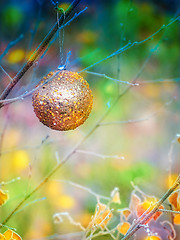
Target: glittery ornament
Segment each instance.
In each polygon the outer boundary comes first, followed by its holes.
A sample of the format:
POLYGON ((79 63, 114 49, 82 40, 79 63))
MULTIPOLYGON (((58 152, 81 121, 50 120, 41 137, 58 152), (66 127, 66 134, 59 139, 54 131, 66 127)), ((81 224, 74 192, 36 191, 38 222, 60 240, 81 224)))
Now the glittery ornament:
POLYGON ((90 90, 89 85, 86 80, 82 77, 76 72, 66 71, 68 70, 64 70, 59 72, 51 72, 42 79, 39 84, 37 90, 35 90, 32 96, 32 102, 34 109, 34 111, 39 120, 45 125, 55 130, 63 131, 70 130, 74 129, 83 124, 88 117, 92 109, 93 99, 92 91, 90 90))

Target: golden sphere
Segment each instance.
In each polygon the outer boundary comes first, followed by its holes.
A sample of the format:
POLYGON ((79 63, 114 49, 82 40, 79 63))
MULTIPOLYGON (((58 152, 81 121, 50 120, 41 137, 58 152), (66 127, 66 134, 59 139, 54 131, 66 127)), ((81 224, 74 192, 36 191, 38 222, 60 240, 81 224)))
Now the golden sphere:
POLYGON ((32 102, 34 109, 34 111, 40 122, 52 129, 62 131, 71 130, 76 128, 85 122, 89 115, 92 109, 93 101, 93 97, 92 92, 87 81, 76 72, 66 71, 68 70, 59 71, 51 72, 43 78, 40 82, 37 87, 38 87, 33 93, 32 98, 32 102))

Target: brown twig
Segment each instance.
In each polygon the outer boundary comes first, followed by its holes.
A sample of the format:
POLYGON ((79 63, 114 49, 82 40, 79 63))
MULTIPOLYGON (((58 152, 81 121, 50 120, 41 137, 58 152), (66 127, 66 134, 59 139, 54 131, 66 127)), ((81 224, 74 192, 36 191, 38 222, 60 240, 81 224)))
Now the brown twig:
POLYGON ((9 215, 3 222, 0 226, 1 229, 1 226, 6 224, 9 220, 15 213, 24 203, 25 202, 46 183, 53 174, 64 165, 77 150, 82 143, 98 128, 100 124, 104 119, 110 112, 117 103, 120 98, 124 95, 126 91, 125 91, 115 99, 114 103, 112 104, 111 108, 107 109, 106 111, 93 128, 79 141, 65 158, 52 169, 48 175, 44 178, 40 184, 36 187, 26 196, 24 198, 13 210, 9 215))
MULTIPOLYGON (((63 166, 77 150, 82 143, 91 135, 93 134, 95 130, 99 127, 101 123, 112 110, 117 103, 118 103, 119 99, 123 97, 132 87, 132 85, 130 85, 124 92, 120 93, 119 94, 115 99, 111 106, 107 109, 99 120, 90 130, 74 147, 70 152, 61 162, 56 165, 42 181, 42 182, 31 191, 12 211, 3 222, 0 226, 0 228, 8 222, 9 220, 25 202, 47 182, 53 174, 63 166)), ((165 26, 162 27, 156 32, 149 37, 142 41, 143 42, 148 41, 151 37, 156 35, 157 34, 163 29, 164 29, 172 24, 178 20, 176 19, 175 19, 165 26)), ((142 71, 150 58, 148 56, 148 58, 140 70, 137 74, 135 78, 133 79, 132 83, 136 83, 137 80, 142 71)), ((78 1, 74 1, 72 4, 75 2, 76 2, 76 6, 80 0, 78 1)), ((169 195, 175 190, 177 186, 176 186, 172 192, 169 195)), ((151 52, 150 57, 152 54, 151 52)), ((125 237, 123 240, 126 239, 125 237)), ((167 195, 166 199, 168 197, 167 195)), ((153 212, 152 216, 154 214, 153 212)), ((178 184, 179 186, 179 181, 178 184)))
MULTIPOLYGON (((19 81, 24 75, 32 66, 34 63, 40 56, 46 48, 53 37, 59 28, 59 27, 63 25, 64 21, 65 18, 66 20, 69 16, 74 10, 81 0, 74 0, 67 10, 65 12, 65 16, 63 13, 60 17, 59 20, 54 26, 44 39, 39 46, 30 57, 27 62, 23 67, 16 75, 13 79, 14 80, 10 82, 3 92, 0 97, 0 100, 6 99, 6 98, 9 94, 13 88, 19 81)), ((0 109, 3 105, 4 104, 0 104, 0 109)))
POLYGON ((143 219, 141 217, 135 222, 134 226, 131 230, 126 233, 126 235, 121 239, 123 240, 127 240, 131 238, 134 234, 136 232, 142 227, 142 225, 146 224, 147 221, 158 211, 159 211, 159 208, 163 203, 175 190, 180 184, 180 175, 179 175, 175 182, 168 190, 160 200, 155 204, 153 209, 148 213, 147 213, 143 219))

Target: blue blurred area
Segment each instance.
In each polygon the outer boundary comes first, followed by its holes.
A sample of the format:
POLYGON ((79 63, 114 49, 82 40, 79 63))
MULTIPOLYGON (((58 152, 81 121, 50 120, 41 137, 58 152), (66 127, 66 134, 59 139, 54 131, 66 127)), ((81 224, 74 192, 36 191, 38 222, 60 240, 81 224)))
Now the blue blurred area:
MULTIPOLYGON (((14 36, 23 32, 29 30, 33 27, 34 20, 36 20, 40 17, 45 20, 46 19, 51 20, 54 16, 54 11, 52 1, 48 0, 25 0, 27 1, 19 0, 8 0, 6 1, 4 0, 0 2, 0 26, 1 32, 4 32, 6 36, 14 36)), ((147 3, 152 4, 156 12, 156 14, 163 13, 177 14, 179 10, 180 4, 179 0, 158 0, 160 1, 152 0, 136 0, 132 3, 138 3, 143 4, 147 3)), ((86 5, 92 8, 96 8, 99 10, 99 14, 103 13, 103 9, 107 9, 107 10, 111 11, 114 4, 121 2, 125 2, 131 4, 132 1, 125 1, 115 0, 111 1, 105 0, 86 0, 81 2, 82 7, 86 5)), ((59 1, 60 4, 66 2, 64 3, 69 3, 72 1, 59 1)))
POLYGON ((28 29, 30 28, 32 23, 32 19, 36 18, 36 17, 38 13, 39 3, 35 0, 29 1, 15 0, 17 1, 12 0, 10 1, 1 1, 0 6, 0 28, 7 36, 11 36, 22 33, 22 30, 28 29))

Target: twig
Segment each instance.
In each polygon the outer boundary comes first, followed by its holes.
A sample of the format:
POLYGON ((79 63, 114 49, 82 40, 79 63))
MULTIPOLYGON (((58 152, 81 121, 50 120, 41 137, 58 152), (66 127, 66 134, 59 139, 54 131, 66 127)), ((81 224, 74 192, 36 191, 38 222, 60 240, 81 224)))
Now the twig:
POLYGON ((13 183, 22 179, 20 177, 16 177, 18 178, 15 178, 5 182, 4 181, 0 182, 0 187, 3 186, 13 183))
MULTIPOLYGON (((118 95, 115 99, 110 108, 108 108, 97 122, 90 130, 74 147, 64 158, 60 163, 53 168, 45 178, 41 181, 39 185, 38 185, 20 202, 3 222, 2 224, 4 224, 8 222, 9 220, 24 203, 46 183, 54 173, 56 173, 71 157, 76 152, 79 147, 88 137, 94 133, 96 129, 100 126, 101 122, 105 119, 112 110, 119 100, 121 98, 131 89, 132 85, 131 85, 125 89, 125 91, 118 95)), ((177 21, 179 21, 180 17, 178 17, 170 22, 169 24, 165 25, 164 25, 156 32, 149 37, 142 41, 140 42, 142 43, 150 39, 155 35, 161 31, 163 29, 164 29, 173 23, 177 21)), ((146 61, 141 68, 141 71, 139 71, 133 80, 132 83, 136 83, 137 80, 142 71, 147 63, 147 61, 146 61)), ((113 56, 111 54, 109 58, 113 56)), ((77 1, 75 1, 72 3, 76 2, 77 4, 77 1)), ((175 190, 175 189, 174 189, 171 193, 175 190)), ((178 186, 174 187, 176 188, 178 186)))
POLYGON ((54 223, 58 224, 62 223, 64 218, 66 217, 72 225, 79 227, 82 231, 83 231, 87 230, 82 226, 80 222, 76 222, 72 217, 70 214, 71 213, 65 212, 58 212, 60 213, 55 213, 53 216, 54 223))
POLYGON ((180 214, 180 211, 176 211, 165 209, 160 209, 157 211, 162 212, 171 213, 176 214, 180 214))
POLYGON ((140 82, 138 82, 139 84, 139 86, 146 84, 152 84, 156 83, 154 84, 158 83, 156 84, 163 83, 179 83, 180 81, 180 77, 176 77, 178 78, 172 78, 166 79, 164 78, 152 80, 143 80, 143 82, 138 81, 140 82))
POLYGON ((22 33, 18 38, 13 41, 9 43, 4 51, 0 56, 0 61, 1 61, 3 57, 7 54, 9 50, 21 40, 22 40, 22 39, 24 36, 22 33))
MULTIPOLYGON (((8 96, 12 89, 19 81, 24 75, 31 67, 36 60, 38 59, 41 54, 46 48, 50 41, 57 31, 60 25, 61 26, 64 22, 64 18, 66 18, 67 19, 72 12, 79 3, 82 0, 74 0, 67 10, 65 12, 65 17, 64 14, 61 15, 58 22, 56 22, 56 23, 52 29, 47 35, 36 50, 34 52, 28 60, 27 62, 21 70, 17 73, 12 82, 10 82, 3 92, 0 98, 2 100, 6 98, 8 96)), ((2 105, 0 103, 0 109, 2 105)))
POLYGON ((24 210, 25 208, 31 206, 29 205, 34 205, 34 203, 38 203, 42 201, 48 199, 45 197, 41 197, 43 198, 36 199, 29 203, 23 206, 22 208, 17 211, 16 210, 16 214, 24 210))
POLYGON ((166 25, 162 25, 161 28, 154 33, 150 36, 141 41, 136 41, 132 43, 130 42, 121 48, 111 54, 105 58, 97 62, 96 62, 93 64, 80 71, 81 72, 83 72, 91 68, 100 63, 117 55, 120 54, 133 47, 144 43, 149 40, 152 40, 154 36, 158 34, 166 28, 173 24, 174 23, 179 21, 180 20, 180 16, 178 16, 169 23, 166 25))
POLYGON ((134 233, 140 229, 142 225, 144 225, 153 215, 155 213, 160 210, 159 209, 159 208, 163 203, 174 191, 180 184, 180 175, 179 175, 175 182, 168 190, 160 200, 155 204, 154 203, 154 208, 147 214, 146 215, 143 219, 137 219, 137 220, 132 230, 131 228, 131 231, 128 231, 126 235, 122 238, 122 240, 126 240, 130 239, 130 237, 134 235, 134 233))
POLYGON ((9 79, 11 82, 13 80, 10 75, 6 72, 4 68, 0 65, 1 70, 4 72, 4 73, 9 79))
POLYGON ((20 95, 20 96, 9 99, 6 99, 0 100, 0 107, 2 107, 9 104, 19 100, 23 100, 24 98, 29 96, 35 91, 40 88, 48 82, 52 80, 59 72, 60 71, 58 71, 54 73, 48 80, 37 86, 30 91, 28 92, 29 91, 24 91, 26 92, 20 95))
MULTIPOLYGON (((71 157, 76 151, 83 142, 98 128, 100 124, 111 111, 115 105, 116 105, 120 98, 124 96, 126 92, 130 89, 131 86, 128 87, 130 88, 128 88, 114 100, 114 102, 111 106, 111 108, 108 108, 103 115, 95 125, 74 147, 70 152, 59 164, 54 167, 47 176, 43 179, 41 183, 30 192, 15 208, 3 222, 2 224, 4 224, 8 222, 9 220, 15 213, 24 203, 25 202, 47 182, 51 176, 65 164, 71 157)), ((136 80, 135 78, 134 80, 136 80)))
POLYGON ((110 198, 96 193, 92 190, 91 189, 76 183, 75 183, 71 181, 61 180, 56 180, 54 181, 66 183, 76 187, 77 188, 78 188, 87 192, 96 197, 97 200, 102 199, 110 201, 111 200, 110 198))
POLYGON ((124 156, 112 155, 106 155, 93 152, 89 151, 81 150, 79 149, 75 152, 79 153, 86 154, 98 157, 104 159, 109 159, 109 158, 113 159, 111 158, 115 159, 119 159, 124 160, 125 159, 124 156))
POLYGON ((89 71, 85 71, 86 73, 97 76, 105 78, 110 80, 124 84, 135 86, 139 86, 139 84, 137 83, 133 83, 126 81, 120 80, 110 77, 105 74, 94 72, 89 71))

